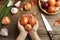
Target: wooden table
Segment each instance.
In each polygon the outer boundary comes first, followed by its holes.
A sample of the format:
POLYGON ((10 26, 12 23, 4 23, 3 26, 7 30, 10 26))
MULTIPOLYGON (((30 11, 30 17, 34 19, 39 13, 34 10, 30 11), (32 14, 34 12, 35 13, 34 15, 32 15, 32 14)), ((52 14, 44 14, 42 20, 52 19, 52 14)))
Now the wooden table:
MULTIPOLYGON (((37 5, 34 7, 29 11, 22 11, 18 10, 20 11, 15 15, 11 15, 10 17, 11 21, 11 24, 7 27, 9 30, 9 36, 8 37, 4 37, 0 36, 0 40, 15 40, 18 35, 18 31, 17 24, 18 18, 24 13, 29 13, 33 14, 35 11, 37 14, 37 15, 33 17, 36 17, 38 19, 39 23, 39 25, 38 34, 41 39, 42 40, 49 40, 49 38, 46 31, 45 27, 41 18, 41 14, 40 16, 41 12, 38 7, 38 5, 37 5)), ((53 25, 55 21, 56 20, 60 18, 60 14, 55 15, 53 16, 44 14, 47 19, 49 22, 53 30, 53 35, 55 40, 60 40, 60 26, 55 26, 53 25)), ((0 0, 0 7, 2 7, 2 5, 6 2, 1 2, 0 0)), ((26 40, 30 40, 29 36, 27 36, 26 40)), ((23 0, 27 2, 29 1, 25 0, 23 0)))

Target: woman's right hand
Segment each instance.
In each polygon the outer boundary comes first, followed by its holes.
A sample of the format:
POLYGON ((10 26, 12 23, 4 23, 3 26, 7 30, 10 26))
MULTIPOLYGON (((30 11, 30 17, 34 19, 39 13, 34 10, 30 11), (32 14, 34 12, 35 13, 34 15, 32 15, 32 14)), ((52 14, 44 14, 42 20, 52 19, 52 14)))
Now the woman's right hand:
POLYGON ((19 32, 27 32, 28 33, 24 28, 24 26, 20 24, 20 21, 18 21, 18 26, 19 32))

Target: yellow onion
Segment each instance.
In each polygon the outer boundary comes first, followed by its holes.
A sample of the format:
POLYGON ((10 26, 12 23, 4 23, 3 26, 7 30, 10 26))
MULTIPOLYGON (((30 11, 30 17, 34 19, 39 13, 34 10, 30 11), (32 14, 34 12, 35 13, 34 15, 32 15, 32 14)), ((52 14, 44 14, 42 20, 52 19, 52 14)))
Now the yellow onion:
POLYGON ((56 4, 57 8, 58 7, 60 6, 60 1, 57 1, 56 4))
POLYGON ((28 22, 28 17, 25 16, 21 18, 20 22, 22 25, 26 25, 28 22))
POLYGON ((25 30, 28 31, 29 31, 33 28, 32 27, 30 24, 26 24, 25 26, 25 30))
POLYGON ((36 22, 35 18, 31 18, 33 17, 29 18, 29 22, 28 23, 32 25, 33 26, 34 26, 36 22))
POLYGON ((48 6, 48 12, 50 13, 54 13, 55 11, 55 7, 54 6, 50 6, 49 8, 48 6))
POLYGON ((32 7, 30 3, 26 3, 25 8, 27 10, 31 10, 32 7))
POLYGON ((48 2, 50 6, 54 6, 56 1, 54 0, 48 0, 48 2))
POLYGON ((10 24, 10 21, 9 17, 5 16, 4 18, 3 16, 2 23, 3 24, 10 24))

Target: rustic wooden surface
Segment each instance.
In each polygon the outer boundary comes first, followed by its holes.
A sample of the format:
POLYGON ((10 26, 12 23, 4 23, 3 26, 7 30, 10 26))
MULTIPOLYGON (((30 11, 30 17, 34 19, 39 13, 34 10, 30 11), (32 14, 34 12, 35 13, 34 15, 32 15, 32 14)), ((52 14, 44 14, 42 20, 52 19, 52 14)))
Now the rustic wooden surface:
MULTIPOLYGON (((37 15, 33 17, 36 17, 38 19, 39 23, 39 25, 38 34, 41 39, 42 40, 50 40, 47 34, 45 27, 41 18, 41 14, 40 16, 41 12, 38 7, 38 5, 37 5, 30 10, 32 11, 22 11, 18 10, 20 11, 15 15, 11 15, 10 17, 11 21, 11 24, 8 26, 7 27, 9 30, 9 36, 8 37, 4 37, 0 36, 0 40, 15 40, 18 35, 18 31, 17 24, 18 18, 24 13, 29 13, 33 14, 35 11, 37 14, 37 15)), ((60 26, 55 26, 53 25, 55 21, 56 20, 60 18, 60 14, 55 15, 53 16, 44 14, 47 19, 49 22, 53 30, 53 35, 55 40, 60 40, 60 26)), ((0 7, 2 7, 2 5, 6 2, 2 0, 1 2, 0 0, 0 7)), ((30 40, 30 38, 31 37, 27 36, 26 40, 30 40)), ((25 0, 23 0, 27 2, 29 1, 25 0)))

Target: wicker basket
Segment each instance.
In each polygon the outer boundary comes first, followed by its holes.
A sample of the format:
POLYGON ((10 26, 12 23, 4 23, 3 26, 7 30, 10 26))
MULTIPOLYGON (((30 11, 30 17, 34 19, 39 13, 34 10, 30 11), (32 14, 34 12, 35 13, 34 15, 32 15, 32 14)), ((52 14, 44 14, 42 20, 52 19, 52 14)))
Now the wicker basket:
POLYGON ((40 0, 38 2, 38 3, 41 10, 45 13, 50 15, 54 15, 60 13, 60 10, 55 12, 56 13, 49 13, 44 9, 41 7, 41 3, 40 0))

